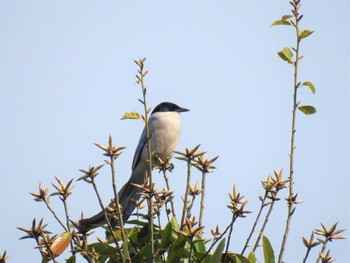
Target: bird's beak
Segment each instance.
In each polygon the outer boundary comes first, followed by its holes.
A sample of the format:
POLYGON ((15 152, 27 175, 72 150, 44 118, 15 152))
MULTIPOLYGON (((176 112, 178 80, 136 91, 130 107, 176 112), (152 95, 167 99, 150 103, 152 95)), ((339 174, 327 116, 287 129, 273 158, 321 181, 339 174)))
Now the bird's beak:
POLYGON ((186 112, 190 110, 185 108, 184 108, 180 108, 179 107, 178 112, 186 112))

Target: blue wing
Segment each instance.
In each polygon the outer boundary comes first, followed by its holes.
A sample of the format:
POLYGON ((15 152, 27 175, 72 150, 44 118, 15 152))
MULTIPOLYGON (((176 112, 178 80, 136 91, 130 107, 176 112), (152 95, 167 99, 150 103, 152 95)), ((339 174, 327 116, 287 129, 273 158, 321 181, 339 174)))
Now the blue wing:
POLYGON ((146 130, 144 127, 144 129, 139 140, 137 147, 135 151, 133 160, 132 165, 132 169, 133 171, 136 165, 140 159, 142 154, 142 152, 147 142, 147 139, 146 130))

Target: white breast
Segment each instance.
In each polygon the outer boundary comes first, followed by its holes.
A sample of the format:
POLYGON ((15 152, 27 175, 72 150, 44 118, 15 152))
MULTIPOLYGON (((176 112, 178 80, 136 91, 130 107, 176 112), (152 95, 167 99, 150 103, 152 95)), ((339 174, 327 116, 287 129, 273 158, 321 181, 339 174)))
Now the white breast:
POLYGON ((165 161, 167 157, 171 158, 174 150, 175 150, 178 144, 180 133, 180 123, 179 114, 176 112, 159 112, 152 114, 149 120, 149 128, 151 136, 151 149, 153 153, 155 150, 160 158, 165 161))

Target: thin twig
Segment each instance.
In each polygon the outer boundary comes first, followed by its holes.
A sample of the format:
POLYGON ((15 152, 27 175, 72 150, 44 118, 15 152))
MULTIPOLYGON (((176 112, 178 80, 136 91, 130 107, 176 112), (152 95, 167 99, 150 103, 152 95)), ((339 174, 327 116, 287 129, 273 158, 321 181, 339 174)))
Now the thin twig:
POLYGON ((187 181, 186 188, 184 196, 184 202, 182 214, 180 229, 182 230, 184 224, 186 212, 187 210, 188 197, 188 193, 190 188, 191 174, 191 158, 187 158, 187 181))
POLYGON ((326 249, 328 240, 326 239, 327 240, 323 241, 323 244, 320 252, 318 257, 316 261, 316 263, 319 263, 321 259, 321 254, 324 254, 324 252, 326 249))
MULTIPOLYGON (((63 202, 66 218, 66 222, 68 231, 71 232, 70 225, 69 213, 67 212, 69 211, 68 208, 66 201, 66 199, 63 199, 62 202, 63 202)), ((73 251, 73 240, 72 242, 73 238, 70 242, 70 246, 72 251, 73 251)), ((74 251, 73 254, 75 254, 74 251)))
POLYGON ((109 219, 106 209, 105 209, 101 198, 96 184, 94 180, 94 179, 93 175, 91 178, 91 182, 95 191, 97 197, 99 202, 99 204, 104 214, 108 228, 111 234, 113 240, 116 245, 119 254, 122 260, 122 262, 125 262, 124 254, 122 252, 120 246, 119 248, 118 240, 117 240, 109 219))
MULTIPOLYGON (((121 230, 122 236, 125 234, 124 224, 123 219, 123 215, 120 209, 120 205, 117 185, 116 178, 116 174, 115 170, 114 159, 112 155, 110 158, 110 163, 112 178, 113 190, 117 207, 118 219, 121 230)), ((123 239, 124 241, 124 236, 123 239)))
POLYGON ((157 216, 158 222, 159 232, 160 240, 162 237, 162 229, 161 225, 160 212, 157 216))
POLYGON ((250 240, 254 232, 263 210, 266 205, 265 206, 265 202, 267 197, 267 191, 266 191, 263 199, 258 213, 255 220, 252 228, 246 241, 242 251, 241 254, 242 255, 244 255, 245 251, 248 247, 250 240))
MULTIPOLYGON (((165 170, 161 171, 163 172, 163 176, 167 187, 168 192, 169 191, 171 190, 169 180, 165 170)), ((176 215, 174 205, 173 199, 172 198, 170 202, 171 204, 171 208, 173 217, 177 218, 176 217, 176 215)))
MULTIPOLYGON (((39 247, 40 246, 39 237, 40 236, 35 236, 35 238, 33 239, 35 239, 38 246, 39 247)), ((41 249, 39 249, 39 251, 43 259, 45 256, 45 255, 41 249)))
POLYGON ((303 259, 303 263, 306 263, 308 257, 311 250, 311 247, 308 247, 305 255, 303 259))
MULTIPOLYGON (((138 64, 139 66, 139 74, 140 74, 138 78, 141 85, 141 86, 143 97, 142 103, 144 107, 145 119, 145 126, 147 139, 147 143, 148 161, 149 162, 147 174, 148 176, 150 191, 151 194, 152 192, 153 183, 152 174, 152 152, 150 144, 151 136, 149 129, 148 121, 149 119, 149 114, 147 106, 146 95, 146 88, 144 82, 144 77, 147 73, 147 70, 145 73, 143 70, 145 58, 138 60, 137 66, 138 64)), ((150 196, 150 199, 148 203, 149 205, 149 220, 150 234, 151 256, 151 262, 154 262, 154 255, 155 257, 154 250, 153 224, 153 209, 152 196, 150 196)))
POLYGON ((262 226, 259 232, 259 234, 256 241, 254 247, 253 246, 253 251, 254 253, 259 245, 260 240, 264 232, 266 226, 268 222, 269 218, 274 206, 275 200, 272 200, 271 204, 269 205, 269 209, 267 213, 262 226))
POLYGON ((196 197, 195 193, 192 197, 192 199, 190 203, 187 208, 187 210, 186 217, 189 218, 191 217, 191 210, 193 206, 194 202, 196 198, 196 197))
POLYGON ((192 263, 193 262, 192 255, 194 243, 193 242, 193 236, 190 240, 190 244, 189 259, 189 263, 192 263))
POLYGON ((202 190, 201 195, 200 205, 199 222, 199 226, 203 226, 202 225, 204 210, 205 204, 204 206, 205 200, 205 190, 206 176, 206 172, 204 171, 202 171, 202 186, 201 184, 202 189, 200 190, 202 190))
POLYGON ((211 251, 217 242, 222 239, 222 238, 227 232, 234 223, 238 216, 234 215, 231 221, 231 222, 221 234, 216 240, 215 238, 215 240, 211 245, 204 255, 199 259, 198 263, 202 262, 204 259, 211 251))
MULTIPOLYGON (((118 218, 122 238, 123 242, 123 250, 128 261, 131 262, 130 256, 129 254, 128 241, 127 234, 124 227, 123 216, 122 212, 121 212, 117 185, 115 167, 114 156, 110 156, 110 163, 112 178, 113 190, 116 204, 117 208, 118 218)), ((111 136, 110 139, 111 141, 111 136)), ((111 144, 110 147, 112 146, 111 144)))
POLYGON ((52 263, 57 263, 57 262, 53 253, 51 250, 49 245, 48 244, 45 246, 50 256, 52 261, 54 262, 52 263))
POLYGON ((288 214, 280 251, 278 261, 280 263, 282 262, 286 244, 290 228, 293 212, 294 214, 295 206, 293 199, 294 199, 294 187, 293 189, 294 181, 294 155, 295 145, 296 119, 297 101, 298 79, 299 48, 300 41, 299 36, 299 20, 298 7, 295 3, 292 4, 294 8, 293 13, 295 20, 294 25, 296 32, 296 38, 295 61, 293 64, 294 66, 293 101, 292 120, 291 134, 290 147, 290 153, 289 158, 290 156, 289 175, 289 186, 288 209, 288 214))
POLYGON ((232 218, 231 223, 229 227, 229 231, 228 238, 225 251, 225 256, 223 262, 226 262, 226 258, 227 256, 230 243, 232 233, 233 229, 233 225, 237 217, 234 213, 232 216, 232 218))

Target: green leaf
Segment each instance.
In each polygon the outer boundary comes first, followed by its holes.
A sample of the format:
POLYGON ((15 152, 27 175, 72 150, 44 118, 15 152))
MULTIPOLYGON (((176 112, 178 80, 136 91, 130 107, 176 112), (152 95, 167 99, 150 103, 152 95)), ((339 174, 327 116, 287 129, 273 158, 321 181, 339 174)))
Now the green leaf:
MULTIPOLYGON (((121 230, 115 230, 117 231, 113 231, 115 237, 118 241, 122 241, 122 239, 121 230)), ((106 230, 109 234, 110 232, 110 239, 108 240, 113 240, 112 236, 109 229, 108 228, 107 226, 106 230)))
POLYGON ((299 106, 298 109, 304 113, 306 115, 311 115, 315 113, 316 113, 316 108, 310 105, 306 105, 302 106, 299 106))
POLYGON ((247 258, 248 259, 250 263, 256 263, 256 257, 253 250, 252 250, 249 254, 247 258))
POLYGON ((243 262, 239 259, 241 258, 238 258, 235 254, 234 259, 235 261, 233 262, 237 263, 241 263, 243 262))
POLYGON ((139 231, 137 236, 138 246, 142 246, 149 240, 149 236, 150 230, 149 231, 149 226, 148 224, 146 225, 139 230, 141 231, 139 231))
POLYGON ((282 51, 278 52, 279 57, 285 61, 286 61, 291 64, 292 62, 291 58, 293 57, 293 54, 291 50, 287 47, 285 47, 282 51))
POLYGON ((308 30, 304 30, 300 33, 299 38, 300 40, 305 38, 309 36, 313 33, 314 33, 314 31, 308 30))
MULTIPOLYGON (((213 256, 211 254, 207 254, 203 260, 201 261, 200 262, 204 263, 213 263, 213 259, 212 261, 213 256)), ((198 262, 199 262, 199 261, 202 257, 203 256, 205 255, 203 255, 201 256, 199 257, 198 262)))
POLYGON ((104 262, 108 259, 116 260, 118 259, 117 255, 119 255, 117 249, 107 244, 103 243, 95 243, 88 245, 88 249, 91 251, 92 247, 99 255, 99 262, 104 262))
POLYGON ((285 20, 289 19, 293 17, 293 15, 283 15, 281 19, 281 20, 285 20))
MULTIPOLYGON (((228 252, 228 253, 223 255, 223 257, 227 257, 226 258, 225 262, 236 263, 250 263, 248 259, 245 257, 241 255, 236 253, 228 252)), ((212 261, 208 261, 208 263, 212 263, 212 261)))
POLYGON ((263 249, 264 259, 264 263, 275 263, 275 257, 273 249, 269 240, 266 236, 263 236, 263 249))
MULTIPOLYGON (((233 254, 234 256, 235 263, 241 262, 242 263, 251 263, 247 258, 241 255, 236 253, 237 254, 233 254)), ((227 254, 230 255, 230 253, 227 254)))
POLYGON ((145 221, 135 220, 130 220, 125 223, 128 224, 140 226, 144 227, 144 226, 149 224, 149 223, 145 221))
POLYGON ((151 249, 150 244, 147 244, 133 257, 132 262, 138 263, 139 262, 147 262, 151 255, 151 249))
POLYGON ((177 221, 176 217, 172 217, 171 221, 173 229, 175 230, 179 230, 179 225, 177 221))
POLYGON ((309 88, 314 95, 316 92, 316 90, 314 86, 311 82, 307 81, 303 83, 302 82, 302 86, 306 86, 309 87, 309 88))
POLYGON ((224 248, 225 244, 225 238, 221 240, 214 253, 213 254, 212 262, 221 262, 222 252, 224 248))
POLYGON ((280 25, 291 25, 291 23, 289 21, 281 19, 282 20, 278 20, 272 23, 270 27, 280 25))
POLYGON ((169 221, 166 226, 162 234, 161 243, 161 248, 166 248, 171 244, 172 236, 173 228, 172 230, 172 225, 171 221, 169 221))
POLYGON ((203 240, 201 240, 203 238, 201 236, 197 234, 194 239, 193 241, 196 241, 194 244, 195 253, 196 252, 201 254, 205 254, 206 252, 206 248, 203 240), (199 241, 196 240, 200 240, 200 241, 199 241))
POLYGON ((129 236, 130 241, 136 244, 137 242, 138 244, 138 233, 140 232, 140 228, 136 226, 130 229, 126 229, 127 233, 128 238, 129 236))
POLYGON ((186 245, 186 238, 184 235, 180 235, 176 241, 171 245, 169 250, 167 260, 166 262, 169 263, 175 263, 180 262, 180 259, 183 253, 185 245, 186 245))
MULTIPOLYGON (((201 238, 204 238, 200 235, 198 234, 194 237, 193 242, 194 256, 197 261, 199 261, 206 253, 205 241, 201 238)), ((207 255, 203 260, 202 262, 204 263, 206 262, 209 255, 207 255)))
POLYGON ((67 262, 65 263, 76 263, 76 257, 77 256, 73 255, 65 261, 67 262))
POLYGON ((141 117, 139 113, 135 112, 126 112, 128 113, 124 113, 124 114, 121 119, 121 120, 128 119, 141 119, 141 117))

